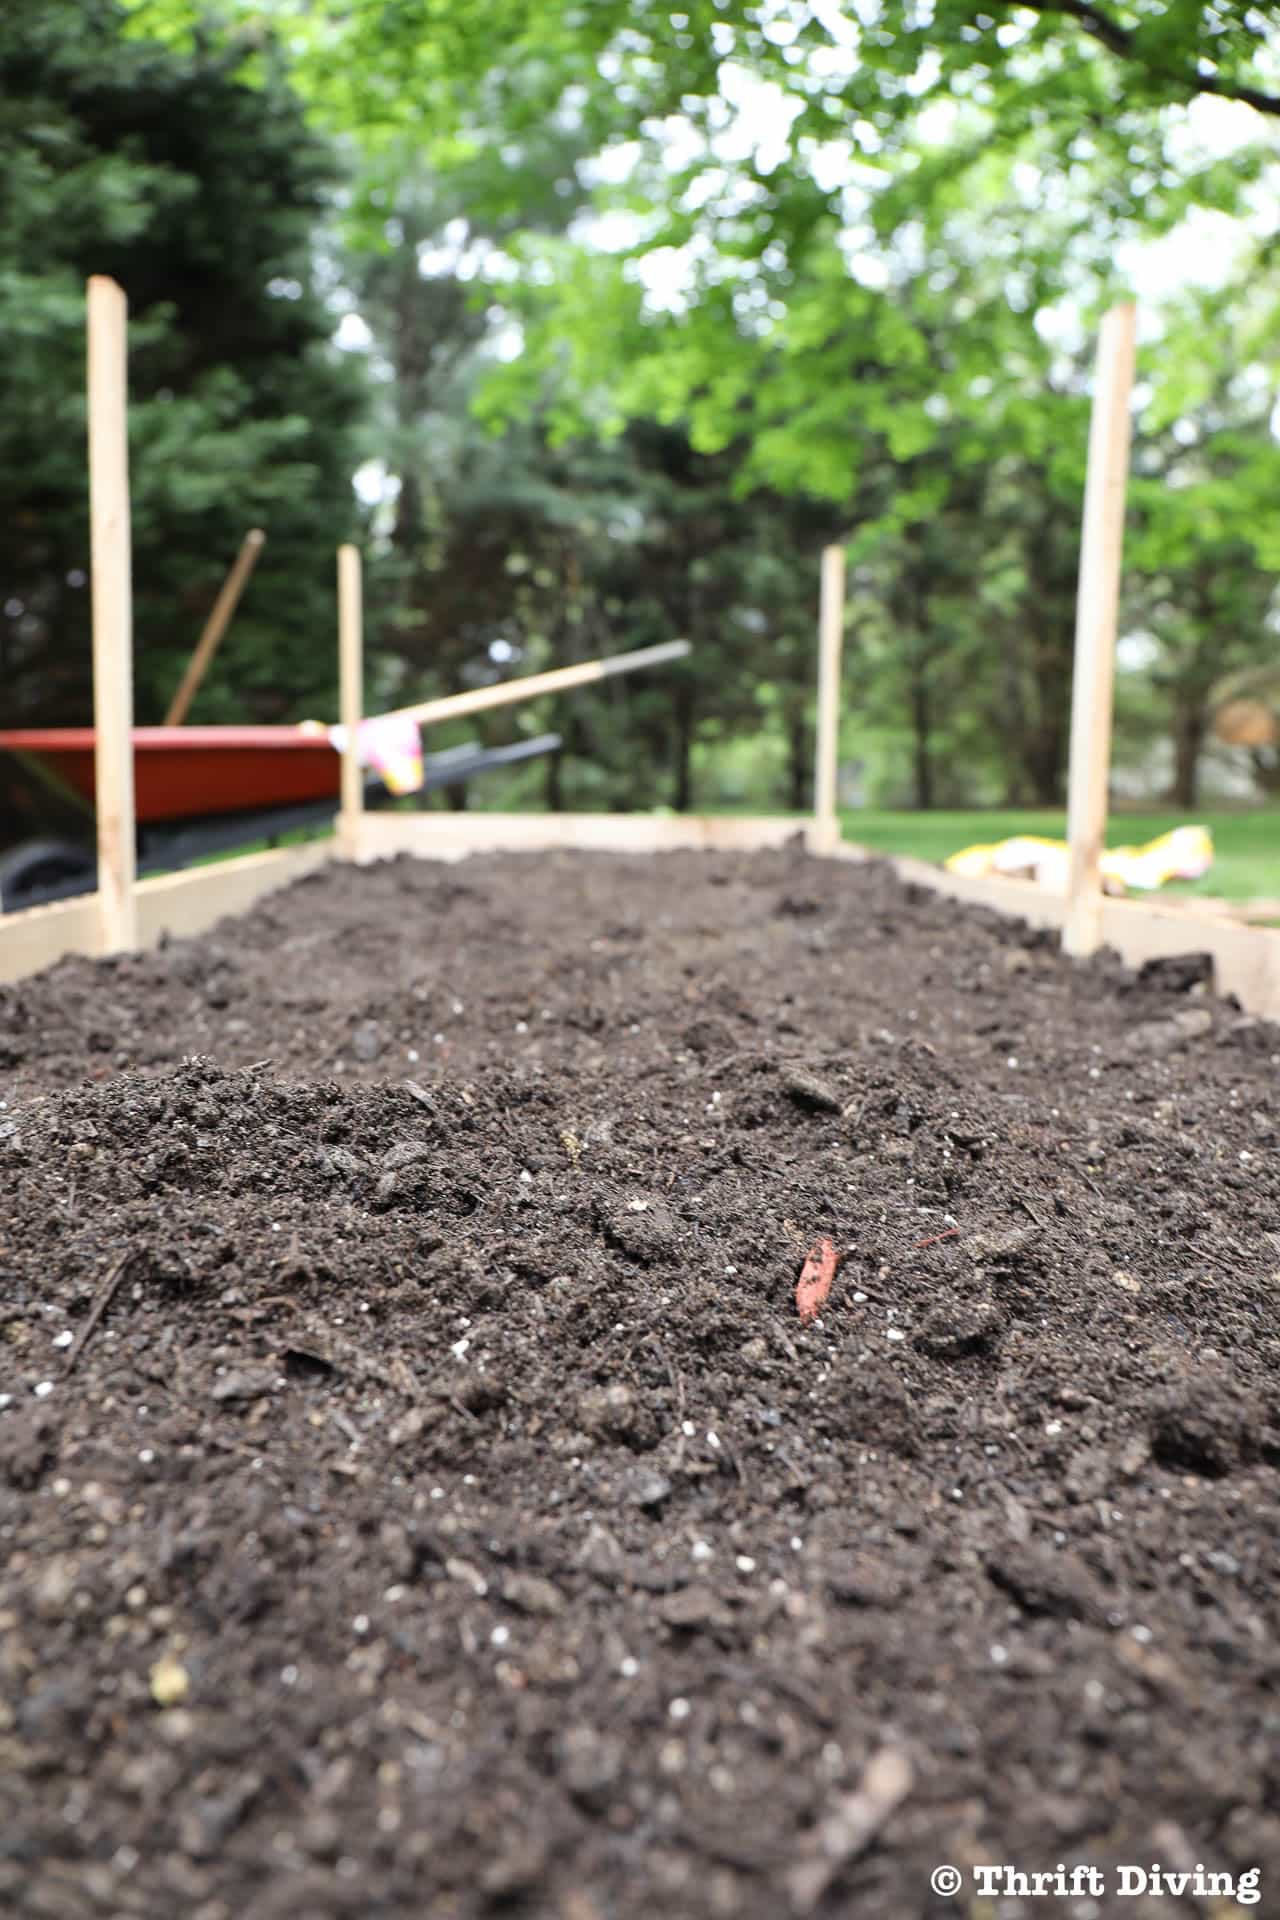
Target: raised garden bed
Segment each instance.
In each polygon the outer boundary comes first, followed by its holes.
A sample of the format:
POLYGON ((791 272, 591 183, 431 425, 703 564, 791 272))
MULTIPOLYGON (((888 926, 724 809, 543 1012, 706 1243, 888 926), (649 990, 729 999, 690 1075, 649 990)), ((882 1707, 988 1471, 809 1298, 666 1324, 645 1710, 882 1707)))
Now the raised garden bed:
MULTIPOLYGON (((25 1916, 193 1916, 193 1920, 522 1914, 572 1919, 978 1914, 977 1864, 1205 1867, 1280 1890, 1275 1630, 1280 1585, 1277 1030, 1203 994, 1197 965, 1069 964, 1038 934, 864 868, 787 851, 749 855, 510 855, 317 873, 200 940, 102 963, 75 959, 0 993, 0 1661, 0 1909, 25 1916), (828 1301, 808 1326, 795 1306, 804 1255, 825 1236, 843 1256, 828 1301), (942 1862, 963 1874, 956 1901, 929 1892, 942 1862)), ((1093 1914, 1195 1911, 1117 1894, 1111 1879, 1093 1914)))

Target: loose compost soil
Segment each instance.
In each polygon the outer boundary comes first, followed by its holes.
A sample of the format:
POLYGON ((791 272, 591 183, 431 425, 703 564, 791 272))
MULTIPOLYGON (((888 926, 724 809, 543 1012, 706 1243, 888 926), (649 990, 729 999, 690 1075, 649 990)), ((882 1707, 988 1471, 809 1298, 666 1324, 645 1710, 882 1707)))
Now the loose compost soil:
POLYGON ((1260 1869, 1263 1912, 1280 1913, 1280 1334, 1276 1031, 1212 996, 1195 957, 1131 975, 1110 959, 1074 966, 1044 936, 901 885, 886 868, 817 862, 796 851, 749 857, 492 857, 319 873, 203 939, 101 964, 70 960, 0 996, 0 1911, 23 1916, 246 1920, 523 1915, 582 1920, 677 1916, 1230 1913, 1226 1898, 977 1899, 976 1865, 1260 1869), (816 1319, 796 1311, 801 1265, 825 1237, 840 1265, 816 1319), (929 1889, 941 1862, 961 1870, 956 1900, 929 1889))

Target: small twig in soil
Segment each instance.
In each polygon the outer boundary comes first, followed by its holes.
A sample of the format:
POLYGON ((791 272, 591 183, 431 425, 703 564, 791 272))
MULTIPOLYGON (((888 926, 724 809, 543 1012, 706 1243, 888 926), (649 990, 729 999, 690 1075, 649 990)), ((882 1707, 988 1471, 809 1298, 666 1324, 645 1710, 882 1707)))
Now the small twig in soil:
POLYGON ((347 1439, 352 1447, 358 1448, 362 1446, 363 1442, 361 1434, 348 1417, 339 1408, 330 1411, 330 1420, 347 1439))
POLYGON ((681 1429, 676 1451, 676 1465, 682 1466, 685 1448, 685 1437, 682 1431, 686 1404, 683 1378, 674 1366, 664 1345, 658 1338, 652 1336, 650 1344, 665 1366, 676 1401, 675 1423, 681 1429))
POLYGON ((855 1791, 840 1795, 818 1822, 811 1838, 812 1857, 798 1861, 787 1876, 792 1912, 805 1915, 818 1906, 831 1883, 847 1864, 859 1857, 912 1790, 915 1772, 906 1753, 886 1745, 869 1760, 855 1791))
POLYGON ((941 1241, 957 1236, 961 1230, 957 1227, 953 1227, 918 1241, 911 1250, 916 1251, 926 1248, 941 1241))
POLYGON ((274 1064, 274 1058, 270 1057, 253 1062, 241 1069, 242 1072, 250 1074, 265 1070, 274 1064))
POLYGON ((799 1360, 799 1355, 797 1350, 785 1333, 781 1325, 776 1322, 770 1330, 770 1335, 774 1343, 789 1361, 796 1365, 799 1360))
POLYGON ((682 1376, 674 1366, 664 1345, 658 1338, 652 1338, 651 1345, 665 1366, 676 1400, 677 1419, 683 1420, 685 1409, 685 1389, 682 1376))
POLYGON ((416 1100, 431 1112, 435 1111, 435 1101, 429 1092, 413 1079, 407 1079, 403 1083, 406 1091, 416 1100))
POLYGON ((736 1451, 733 1446, 721 1435, 721 1450, 725 1459, 740 1485, 745 1485, 745 1478, 741 1464, 736 1451))
POLYGON ((795 1489, 803 1491, 810 1483, 810 1477, 801 1470, 788 1452, 780 1445, 774 1445, 774 1457, 782 1461, 792 1476, 792 1482, 795 1489))
POLYGON ((268 1311, 283 1305, 297 1312, 301 1311, 299 1303, 292 1295, 282 1293, 261 1296, 245 1309, 229 1310, 228 1318, 236 1319, 247 1325, 256 1319, 268 1317, 268 1311))
POLYGON ((89 1312, 67 1356, 64 1368, 64 1377, 70 1375, 98 1325, 107 1312, 126 1270, 132 1262, 136 1250, 128 1249, 119 1255, 101 1282, 89 1312))
POLYGON ((806 1256, 796 1288, 796 1304, 801 1322, 807 1324, 814 1320, 829 1296, 836 1272, 838 1257, 834 1243, 825 1236, 817 1241, 806 1256))

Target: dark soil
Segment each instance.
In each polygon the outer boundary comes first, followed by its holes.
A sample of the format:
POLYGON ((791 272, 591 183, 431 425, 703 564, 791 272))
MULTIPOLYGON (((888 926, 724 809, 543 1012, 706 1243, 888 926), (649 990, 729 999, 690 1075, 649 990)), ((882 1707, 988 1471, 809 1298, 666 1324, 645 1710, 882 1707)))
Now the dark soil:
POLYGON ((65 1920, 354 1920, 511 1914, 581 1920, 698 1916, 1228 1913, 1222 1900, 975 1901, 974 1864, 1136 1863, 1262 1871, 1262 1913, 1280 1911, 1280 1192, 1276 1155, 1278 1034, 1207 994, 1194 966, 1133 978, 1109 960, 1074 968, 1041 936, 903 887, 888 873, 794 855, 499 858, 319 874, 203 940, 109 963, 66 962, 0 1000, 0 1912, 65 1920), (827 1235, 843 1260, 820 1319, 801 1325, 794 1290, 806 1250, 827 1235), (967 1876, 955 1902, 929 1892, 940 1862, 967 1876))

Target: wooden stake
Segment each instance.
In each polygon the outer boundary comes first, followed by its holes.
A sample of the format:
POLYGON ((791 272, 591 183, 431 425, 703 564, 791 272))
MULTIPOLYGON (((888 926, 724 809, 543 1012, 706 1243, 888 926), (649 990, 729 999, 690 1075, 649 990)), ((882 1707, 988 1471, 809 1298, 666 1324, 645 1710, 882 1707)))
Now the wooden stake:
POLYGON ((94 276, 88 281, 88 424, 91 542, 96 809, 98 865, 97 905, 104 954, 137 947, 135 818, 133 752, 131 545, 127 429, 127 300, 121 288, 108 277, 94 276))
POLYGON ((339 856, 348 859, 357 858, 363 802, 363 781, 358 748, 358 737, 362 714, 363 641, 361 556, 358 548, 347 543, 338 549, 338 592, 340 696, 340 721, 345 731, 342 754, 341 803, 337 835, 339 856))
POLYGON ((687 656, 691 650, 689 641, 677 640, 607 658, 510 680, 460 694, 441 697, 392 711, 386 718, 412 719, 421 724, 428 724, 559 691, 687 656))
POLYGON ((241 594, 265 541, 265 533, 259 529, 252 529, 246 535, 236 558, 225 579, 164 720, 166 726, 182 725, 233 615, 241 594))
POLYGON ((1082 957, 1095 951, 1102 942, 1102 890, 1099 864, 1105 840, 1111 746, 1115 648, 1117 633, 1126 486, 1131 428, 1129 404, 1135 365, 1135 306, 1126 303, 1111 309, 1103 319, 1098 350, 1097 383, 1091 418, 1077 606, 1068 795, 1068 894, 1062 941, 1064 952, 1082 957))
POLYGON ((822 553, 819 640, 819 662, 813 843, 816 851, 836 844, 840 837, 837 813, 837 774, 842 648, 845 594, 845 549, 833 544, 822 553))

